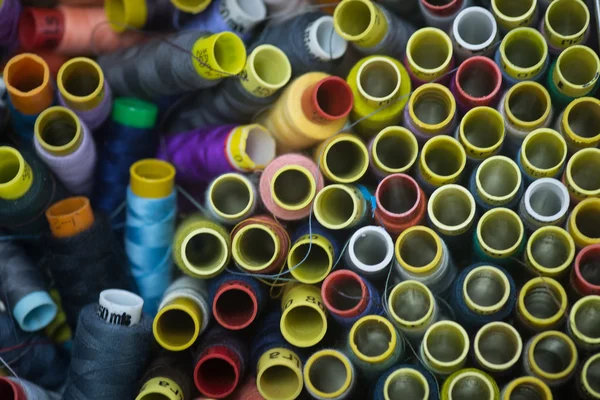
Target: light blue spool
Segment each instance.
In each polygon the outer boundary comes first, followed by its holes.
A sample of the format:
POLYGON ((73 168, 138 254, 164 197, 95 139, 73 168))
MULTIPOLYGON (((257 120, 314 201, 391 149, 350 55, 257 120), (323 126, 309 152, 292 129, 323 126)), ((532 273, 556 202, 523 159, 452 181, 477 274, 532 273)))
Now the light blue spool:
POLYGON ((37 291, 28 294, 19 300, 14 306, 12 310, 13 316, 23 331, 32 332, 40 330, 46 327, 55 317, 57 313, 57 307, 47 292, 43 291, 37 291))

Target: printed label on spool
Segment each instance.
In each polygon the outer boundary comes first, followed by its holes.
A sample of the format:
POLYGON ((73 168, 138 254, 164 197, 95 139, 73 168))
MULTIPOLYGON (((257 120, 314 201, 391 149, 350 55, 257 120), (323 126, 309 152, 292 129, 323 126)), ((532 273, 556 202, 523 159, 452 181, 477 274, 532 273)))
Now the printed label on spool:
POLYGON ((230 163, 235 169, 241 172, 247 172, 256 169, 257 165, 253 161, 246 152, 246 144, 248 136, 248 126, 239 126, 231 131, 227 140, 226 149, 230 163))
POLYGON ((153 378, 146 382, 141 389, 139 394, 136 400, 141 400, 147 395, 158 394, 162 395, 166 397, 170 400, 184 400, 185 396, 180 386, 174 381, 170 379, 163 377, 156 377, 158 378, 153 378))
POLYGON ((302 363, 298 356, 292 351, 288 349, 284 348, 273 348, 263 354, 260 358, 257 364, 257 370, 260 371, 265 369, 274 365, 283 365, 295 370, 301 371, 302 367, 302 363))
POLYGON ((554 46, 562 49, 566 48, 570 46, 579 44, 584 39, 587 29, 583 31, 580 35, 574 38, 570 39, 561 39, 556 35, 551 32, 553 31, 549 26, 546 19, 544 19, 544 32, 549 42, 554 46))
MULTIPOLYGON (((244 13, 236 2, 241 1, 239 0, 223 0, 219 2, 219 13, 229 28, 234 32, 238 34, 244 34, 248 32, 259 22, 263 19, 265 15, 261 18, 253 20, 248 18, 248 14, 244 15, 244 13)), ((262 14, 263 9, 254 10, 254 12, 262 14)), ((248 1, 246 0, 240 0, 243 1, 248 1)))
POLYGON ((270 89, 262 86, 254 79, 249 78, 248 68, 248 64, 246 64, 245 69, 241 72, 239 77, 241 85, 250 93, 257 97, 262 98, 268 97, 274 94, 279 88, 270 89))
MULTIPOLYGON (((326 238, 320 235, 314 234, 307 234, 302 236, 296 240, 296 243, 305 242, 312 243, 313 245, 317 245, 326 251, 331 260, 334 260, 334 250, 332 245, 330 241, 326 238)), ((291 268, 295 266, 290 266, 291 268)))
POLYGON ((119 314, 111 312, 105 307, 100 304, 97 309, 97 315, 106 322, 110 324, 126 326, 130 326, 131 324, 132 316, 125 312, 119 314))

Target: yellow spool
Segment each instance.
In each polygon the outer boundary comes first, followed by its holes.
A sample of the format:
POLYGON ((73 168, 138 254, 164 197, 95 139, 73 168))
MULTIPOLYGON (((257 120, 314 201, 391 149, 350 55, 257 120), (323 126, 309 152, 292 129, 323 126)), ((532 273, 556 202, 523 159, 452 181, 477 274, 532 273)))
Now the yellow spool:
POLYGON ((73 153, 80 145, 83 139, 83 131, 79 117, 71 110, 65 107, 59 106, 55 106, 47 109, 40 113, 34 125, 34 131, 35 139, 41 146, 45 150, 55 156, 64 156, 73 153))
POLYGON ((426 135, 433 136, 447 129, 454 119, 456 111, 456 102, 452 94, 449 89, 442 85, 437 83, 429 83, 421 86, 414 90, 408 101, 408 109, 411 120, 420 131, 426 135), (443 109, 444 115, 443 119, 438 118, 434 120, 431 116, 434 109, 443 109))
POLYGON ((256 193, 251 181, 239 174, 235 173, 227 173, 221 175, 211 183, 208 189, 207 202, 211 209, 221 220, 233 222, 238 221, 245 216, 250 214, 253 207, 256 203, 256 193), (230 205, 227 196, 239 197, 241 201, 234 206, 230 205))
MULTIPOLYGON (((432 367, 438 374, 451 374, 461 368, 464 364, 469 351, 470 342, 468 335, 462 326, 452 321, 439 321, 430 326, 424 335, 422 344, 424 357, 429 367, 432 367), (437 358, 430 348, 434 343, 435 339, 430 342, 430 339, 438 334, 453 335, 453 347, 458 345, 458 349, 463 348, 456 354, 456 358, 448 361, 441 360, 437 358)), ((447 336, 446 341, 451 340, 447 336)))
POLYGON ((521 165, 527 174, 533 178, 554 177, 559 173, 563 166, 567 156, 567 147, 566 142, 562 136, 553 129, 545 128, 540 128, 527 135, 523 142, 520 154, 521 165))
POLYGON ((246 225, 238 230, 232 241, 232 256, 237 265, 245 270, 253 272, 260 272, 266 268, 274 262, 281 250, 281 242, 273 229, 267 224, 258 222, 246 225))
POLYGON ((316 193, 316 183, 315 178, 311 172, 303 166, 290 164, 283 166, 274 173, 270 181, 270 190, 273 201, 280 207, 288 211, 294 211, 301 210, 309 206, 315 197, 316 193), (294 193, 288 189, 295 188, 294 193))
POLYGON ((600 143, 600 132, 597 128, 600 124, 600 100, 592 97, 583 97, 574 100, 566 107, 561 119, 558 124, 563 135, 569 146, 572 150, 579 150, 584 148, 595 147, 600 143))
POLYGON ((600 337, 595 337, 589 334, 589 332, 584 332, 579 328, 578 323, 577 313, 585 307, 588 307, 588 313, 596 313, 600 308, 600 296, 594 295, 588 295, 577 301, 573 306, 569 315, 569 324, 571 337, 577 342, 583 344, 583 347, 588 347, 597 348, 600 344, 600 337))
POLYGON ((390 293, 388 300, 388 308, 393 321, 398 325, 401 330, 410 332, 412 331, 419 330, 430 322, 433 316, 435 304, 435 300, 433 295, 429 288, 420 282, 411 280, 400 282, 395 286, 390 293), (405 317, 398 314, 396 310, 395 304, 400 301, 399 297, 405 292, 419 292, 420 296, 427 299, 427 309, 420 318, 413 320, 409 320, 405 317))
POLYGON ((360 133, 366 136, 373 136, 388 126, 398 124, 402 117, 402 112, 408 100, 412 87, 409 74, 400 62, 390 57, 382 56, 371 56, 362 59, 352 68, 347 78, 347 82, 351 89, 354 96, 354 103, 351 115, 353 121, 361 120, 355 127, 360 133), (378 80, 381 84, 369 86, 374 80, 378 80))
POLYGON ((237 75, 242 71, 246 63, 246 49, 244 44, 240 37, 231 32, 221 32, 202 37, 197 40, 192 47, 192 53, 195 57, 192 58, 194 67, 197 73, 204 78, 210 80, 214 80, 237 75), (202 64, 197 60, 202 60, 202 64))
POLYGON ((564 182, 571 196, 580 201, 589 198, 600 197, 600 176, 597 171, 600 171, 600 149, 594 148, 588 148, 576 152, 570 159, 567 164, 564 177, 564 182))
POLYGON ((459 185, 452 184, 442 186, 434 191, 428 202, 428 210, 427 214, 435 230, 440 233, 447 236, 458 236, 468 231, 471 227, 475 219, 476 205, 473 195, 465 188, 459 185))
POLYGON ((407 43, 406 54, 407 65, 414 77, 421 81, 430 82, 439 78, 449 71, 453 56, 453 46, 450 37, 443 31, 437 28, 427 27, 418 30, 412 34, 407 43))
POLYGON ((521 27, 512 30, 505 36, 500 45, 500 54, 501 66, 506 73, 517 80, 527 80, 539 74, 543 67, 548 54, 548 46, 543 36, 536 30, 532 28, 525 28, 521 27), (535 59, 529 58, 533 55, 535 59))
POLYGON ((283 51, 276 47, 268 44, 264 44, 255 48, 248 56, 244 70, 241 75, 246 79, 241 79, 241 85, 250 93, 257 97, 268 97, 274 94, 287 84, 291 77, 291 65, 287 56, 283 51))
POLYGON ((501 206, 510 203, 516 196, 521 186, 522 178, 518 165, 512 160, 504 156, 493 156, 483 161, 476 171, 475 181, 477 193, 484 202, 490 205, 497 206, 501 206))
MULTIPOLYGON (((322 399, 335 399, 341 396, 349 390, 354 379, 354 369, 349 359, 344 354, 337 350, 325 349, 316 352, 311 355, 307 361, 304 370, 304 381, 308 391, 322 399), (346 375, 344 380, 337 390, 330 392, 326 392, 317 387, 313 381, 316 376, 322 376, 322 374, 313 374, 312 369, 316 369, 318 372, 321 367, 326 371, 332 368, 326 369, 320 365, 326 361, 333 362, 337 365, 343 368, 346 375)), ((335 367, 335 372, 339 369, 335 367)))
POLYGON ((529 268, 530 268, 538 274, 544 276, 558 279, 564 277, 568 272, 569 268, 572 264, 576 253, 575 243, 573 239, 566 230, 556 226, 544 226, 534 232, 530 237, 527 243, 525 260, 529 268), (558 240, 564 251, 564 258, 557 260, 560 262, 550 266, 541 264, 534 256, 538 241, 542 241, 542 245, 551 241, 554 245, 558 240))
POLYGON ((561 284, 552 278, 545 278, 539 277, 532 279, 525 283, 518 295, 517 304, 517 311, 523 318, 528 325, 537 331, 551 329, 556 326, 564 319, 567 306, 567 295, 565 290, 561 284), (556 300, 561 304, 553 315, 541 317, 534 316, 531 311, 527 308, 527 297, 533 293, 543 293, 552 297, 553 305, 556 300))
POLYGON ((308 234, 302 236, 295 241, 288 254, 287 261, 287 265, 290 270, 291 275, 300 282, 308 284, 315 284, 320 282, 328 276, 332 269, 335 261, 334 256, 334 250, 330 241, 326 238, 320 235, 314 234, 310 235, 308 234), (310 251, 307 257, 307 252, 310 247, 310 251))
POLYGON ((432 185, 438 187, 447 184, 454 183, 458 181, 466 165, 466 153, 464 149, 457 140, 449 136, 444 135, 440 135, 432 138, 426 142, 420 155, 419 165, 421 174, 426 181, 432 185))
POLYGON ((584 38, 586 32, 589 28, 590 20, 590 14, 586 4, 582 1, 564 0, 553 0, 547 8, 544 18, 544 29, 546 37, 551 45, 559 49, 564 49, 570 46, 580 44, 584 38))
POLYGON ((367 48, 373 47, 380 43, 387 34, 388 30, 388 25, 386 17, 380 7, 376 4, 369 0, 344 0, 336 6, 333 16, 335 30, 342 38, 359 46, 367 48))
POLYGON ((600 243, 600 230, 598 230, 600 226, 600 199, 596 198, 589 198, 580 202, 573 210, 567 222, 567 229, 573 238, 576 246, 579 249, 594 244, 600 243))
POLYGON ((547 331, 539 334, 533 338, 526 356, 533 375, 545 381, 556 381, 564 379, 570 375, 576 368, 578 360, 578 355, 576 346, 570 337, 563 333, 558 331, 547 331), (567 368, 563 371, 556 373, 549 372, 542 369, 538 364, 534 355, 535 349, 544 339, 550 338, 551 337, 560 340, 567 344, 572 355, 571 359, 567 368))
POLYGON ((184 273, 193 277, 203 279, 208 279, 216 276, 224 270, 229 262, 231 243, 228 232, 221 226, 198 215, 194 215, 183 221, 174 234, 173 257, 176 264, 184 273))
POLYGON ((504 119, 498 111, 490 107, 474 107, 466 113, 460 122, 458 139, 465 149, 468 156, 475 159, 480 160, 487 158, 497 153, 500 149, 503 143, 505 136, 505 128, 504 119))
POLYGON ((374 315, 367 315, 367 316, 360 318, 352 327, 349 334, 349 343, 352 353, 360 360, 369 364, 380 364, 392 357, 398 345, 398 335, 393 325, 385 317, 374 315), (371 356, 363 353, 359 347, 356 340, 360 330, 364 329, 368 332, 375 329, 380 329, 382 328, 389 333, 389 339, 387 343, 387 349, 382 353, 375 356, 371 356))
POLYGON ((497 268, 490 266, 480 266, 469 272, 465 278, 462 289, 462 294, 464 301, 468 308, 476 313, 483 315, 489 315, 497 312, 502 309, 508 300, 510 295, 510 284, 505 274, 497 268), (471 296, 468 289, 470 284, 476 279, 487 279, 495 281, 498 284, 503 287, 503 294, 495 303, 488 306, 478 303, 471 296))
POLYGON ((202 311, 195 301, 184 297, 176 297, 159 310, 153 321, 153 334, 157 342, 164 348, 170 351, 182 351, 192 346, 198 337, 202 323, 202 311))
POLYGON ((333 230, 339 230, 349 228, 358 225, 362 220, 368 210, 368 207, 365 199, 361 192, 354 186, 339 184, 333 184, 325 187, 319 191, 316 195, 313 208, 313 212, 318 222, 326 228, 333 230))
POLYGON ((302 363, 297 354, 290 349, 282 348, 272 348, 263 354, 259 359, 257 365, 257 376, 256 381, 257 387, 261 395, 267 400, 294 400, 302 393, 303 384, 302 363))
POLYGON ((394 126, 390 126, 383 129, 377 134, 373 140, 369 150, 371 159, 374 167, 379 171, 387 175, 397 173, 405 173, 413 167, 418 155, 418 143, 413 133, 404 127, 394 126))
POLYGON ((144 384, 135 400, 150 400, 158 398, 166 400, 180 400, 183 398, 184 394, 181 387, 174 381, 165 377, 157 377, 149 380, 144 384))
POLYGON ((518 83, 508 90, 504 98, 504 109, 508 122, 519 129, 527 131, 531 131, 541 126, 547 121, 552 110, 551 99, 548 91, 541 84, 531 81, 525 81, 518 83), (512 104, 517 105, 527 105, 529 114, 517 112, 517 108, 511 106, 512 104), (533 103, 537 107, 530 107, 533 103))
POLYGON ((428 275, 434 272, 439 266, 442 260, 443 245, 439 236, 431 229, 427 227, 418 225, 409 228, 402 232, 398 237, 395 244, 395 257, 400 267, 412 274, 423 275, 428 275), (423 257, 423 253, 418 255, 412 251, 417 247, 421 249, 425 248, 429 250, 433 249, 433 251, 428 251, 428 257, 423 257))
MULTIPOLYGON (((517 364, 521 356, 523 347, 523 341, 518 331, 510 324, 503 322, 490 322, 482 327, 476 334, 473 345, 475 357, 478 363, 484 367, 487 371, 498 372, 507 371, 517 364), (500 351, 509 351, 514 354, 510 359, 505 358, 501 360, 499 358, 491 361, 486 358, 483 352, 487 350, 494 351, 493 349, 487 349, 486 338, 493 341, 500 340, 507 340, 512 343, 501 342, 504 348, 500 351), (506 349, 506 345, 513 348, 506 349)), ((496 347, 495 350, 501 350, 496 347)))
POLYGON ((558 91, 566 96, 573 97, 581 97, 587 95, 594 89, 600 75, 600 59, 594 50, 586 46, 580 45, 576 45, 566 49, 558 56, 552 76, 552 80, 558 91))
POLYGON ((399 368, 389 375, 384 384, 383 392, 385 400, 389 400, 396 399, 389 394, 394 388, 396 382, 400 381, 401 382, 412 381, 414 385, 419 385, 422 389, 421 394, 423 399, 428 399, 430 392, 433 388, 430 389, 428 381, 422 373, 415 369, 409 368, 399 368))
POLYGON ((314 158, 325 178, 335 183, 352 183, 357 181, 365 175, 369 165, 369 156, 367 148, 360 138, 354 135, 346 133, 342 133, 324 141, 314 150, 314 158))
POLYGON ((456 398, 471 398, 481 400, 499 400, 500 392, 497 384, 494 378, 479 369, 471 368, 464 368, 454 373, 446 379, 441 389, 441 400, 453 400, 456 398), (463 378, 466 382, 462 383, 463 378))
POLYGON ((600 354, 596 354, 589 358, 584 365, 581 372, 581 382, 585 391, 593 396, 598 399, 600 399, 600 391, 596 385, 592 386, 592 382, 590 382, 589 371, 593 364, 600 363, 600 354))
POLYGON ((5 146, 0 146, 0 198, 7 200, 14 200, 20 198, 28 191, 32 184, 34 178, 31 168, 19 151, 11 147, 5 146))
POLYGON ((200 13, 206 9, 212 2, 212 0, 171 0, 171 3, 177 8, 187 13, 196 14, 200 13))
POLYGON ((314 346, 322 340, 327 330, 327 318, 320 291, 318 287, 302 284, 290 284, 285 287, 282 299, 282 309, 283 313, 281 318, 280 325, 281 333, 287 341, 295 346, 304 348, 314 346))
POLYGON ((533 392, 538 395, 539 400, 553 400, 553 396, 551 391, 547 384, 538 378, 531 376, 525 376, 514 379, 507 384, 503 392, 501 400, 512 400, 516 394, 522 391, 526 393, 529 392, 533 392))
POLYGON ((517 252, 520 247, 524 237, 524 226, 519 216, 512 210, 505 208, 495 208, 486 212, 481 218, 478 223, 476 232, 478 241, 481 248, 488 256, 495 258, 507 258, 511 257, 517 252), (515 237, 514 243, 510 244, 502 243, 487 243, 485 239, 488 234, 496 231, 497 224, 501 224, 505 230, 510 229, 510 233, 515 237), (502 248, 498 248, 498 245, 502 245, 502 248))
MULTIPOLYGON (((76 57, 65 62, 59 70, 56 78, 58 88, 65 102, 70 108, 81 111, 88 111, 94 109, 101 103, 105 96, 104 89, 104 75, 102 70, 96 62, 86 57, 76 57)), ((111 2, 107 0, 105 7, 111 2)))
POLYGON ((262 170, 275 156, 275 142, 270 132, 263 126, 259 124, 250 124, 236 127, 231 132, 227 140, 227 150, 230 163, 235 167, 242 172, 248 172, 258 170, 262 170))
POLYGON ((168 196, 174 191, 175 177, 175 168, 168 162, 156 159, 146 159, 135 162, 130 168, 130 188, 135 195, 145 198, 163 198, 168 196))
POLYGON ((52 289, 48 292, 56 305, 57 305, 58 311, 51 323, 44 328, 44 333, 56 343, 64 343, 72 339, 72 332, 66 320, 66 316, 59 293, 57 289, 52 289))
POLYGON ((529 26, 534 22, 533 20, 537 14, 536 12, 537 4, 537 0, 491 0, 491 10, 498 24, 503 30, 508 31, 523 26, 529 26))

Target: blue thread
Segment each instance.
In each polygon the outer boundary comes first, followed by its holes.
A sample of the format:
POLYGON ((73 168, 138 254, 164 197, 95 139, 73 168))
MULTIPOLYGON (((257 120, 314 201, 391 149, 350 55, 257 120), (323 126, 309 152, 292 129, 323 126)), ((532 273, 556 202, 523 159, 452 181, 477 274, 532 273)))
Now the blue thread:
MULTIPOLYGON (((373 193, 371 193, 367 187, 363 185, 357 184, 357 187, 365 199, 371 212, 371 219, 375 217, 375 213, 376 207, 377 207, 376 198, 373 193)), ((369 212, 366 209, 365 212, 369 212)))
POLYGON ((492 205, 487 203, 480 197, 476 187, 476 174, 480 167, 479 165, 472 173, 470 177, 469 182, 468 188, 470 192, 473 196, 479 210, 483 213, 495 208, 507 208, 515 211, 517 210, 525 189, 524 178, 523 173, 519 187, 515 196, 511 201, 505 204, 501 205, 492 205))
MULTIPOLYGON (((329 313, 331 317, 345 329, 347 330, 351 329, 355 322, 356 322, 361 318, 368 315, 383 315, 382 299, 378 291, 372 283, 358 274, 355 275, 361 279, 367 288, 368 293, 367 296, 367 304, 364 310, 359 314, 353 317, 344 317, 337 315, 332 312, 329 313)), ((339 290, 338 291, 341 296, 347 296, 339 290)), ((332 288, 336 290, 338 289, 332 288)))
MULTIPOLYGON (((503 80, 503 84, 506 89, 510 88, 516 84, 525 81, 533 81, 541 83, 546 75, 550 64, 550 57, 546 56, 541 70, 538 74, 534 76, 524 80, 520 80, 513 77, 507 74, 502 66, 502 63, 500 59, 500 46, 498 46, 494 56, 494 61, 499 67, 501 71, 503 80)), ((550 70, 549 77, 552 73, 550 70)))
POLYGON ((430 372, 420 366, 408 364, 401 364, 393 367, 381 375, 374 387, 372 395, 372 400, 384 400, 385 396, 384 391, 385 383, 389 376, 399 369, 412 369, 422 374, 426 380, 429 387, 429 395, 428 400, 438 400, 440 399, 435 378, 430 372))

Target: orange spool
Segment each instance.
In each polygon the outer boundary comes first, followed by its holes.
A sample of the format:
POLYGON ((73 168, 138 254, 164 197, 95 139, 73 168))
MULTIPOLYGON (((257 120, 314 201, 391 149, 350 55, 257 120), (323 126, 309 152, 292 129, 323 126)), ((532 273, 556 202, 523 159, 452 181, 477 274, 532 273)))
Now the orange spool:
POLYGON ((82 197, 71 197, 60 201, 50 206, 46 212, 46 217, 49 223, 51 232, 54 237, 61 238, 74 236, 90 228, 94 222, 94 215, 88 198, 82 197))
POLYGON ((45 61, 40 57, 31 53, 24 53, 12 57, 5 66, 3 74, 6 87, 8 91, 11 102, 15 109, 26 115, 36 115, 51 105, 53 101, 53 90, 50 80, 50 73, 49 68, 45 61))

